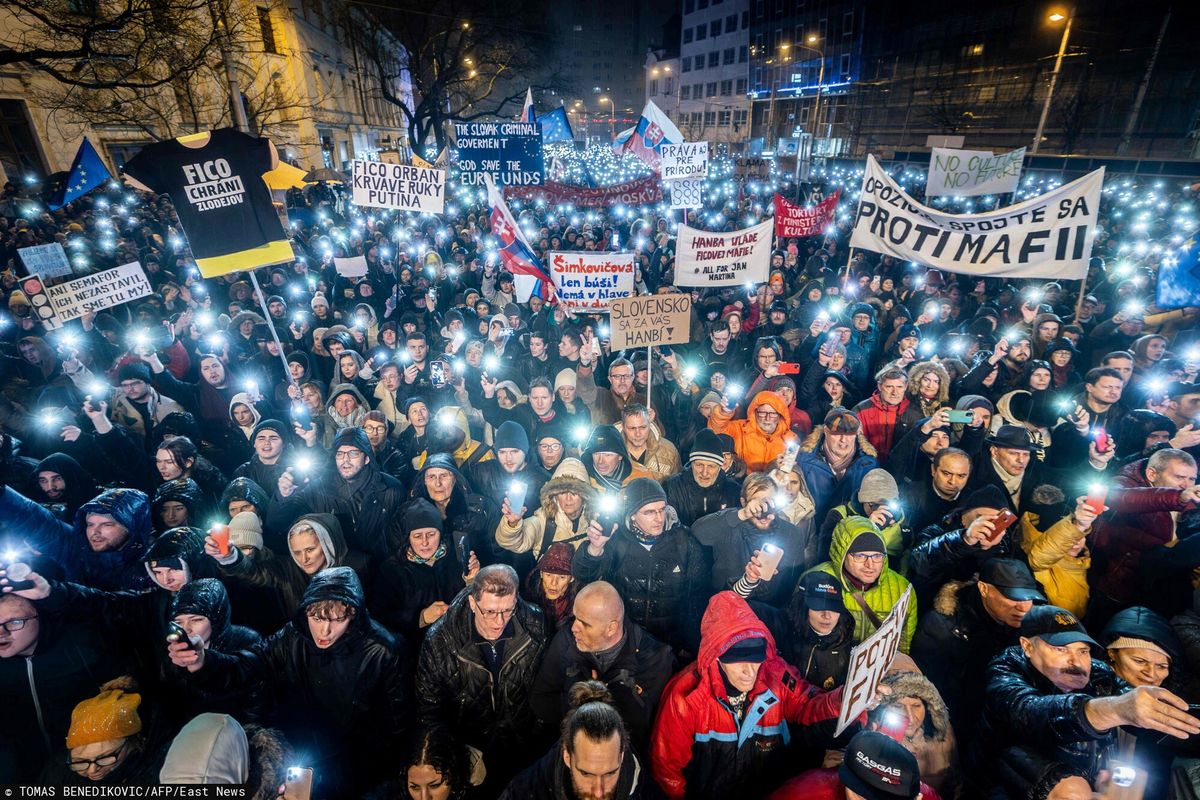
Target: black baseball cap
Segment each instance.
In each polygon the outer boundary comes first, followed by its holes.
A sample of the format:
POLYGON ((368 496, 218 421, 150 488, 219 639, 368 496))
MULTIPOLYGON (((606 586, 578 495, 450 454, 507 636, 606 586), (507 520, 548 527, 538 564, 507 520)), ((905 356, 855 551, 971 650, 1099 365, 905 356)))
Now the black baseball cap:
POLYGON ((1083 642, 1098 650, 1101 649, 1099 644, 1089 636, 1086 630, 1076 617, 1068 611, 1059 607, 1050 605, 1041 605, 1033 608, 1023 617, 1019 631, 1021 636, 1028 638, 1040 638, 1049 645, 1060 647, 1069 644, 1083 642))
POLYGON ((766 640, 759 636, 755 635, 732 644, 720 655, 718 660, 727 664, 738 663, 763 663, 767 657, 766 640))
POLYGON ((838 769, 839 778, 845 787, 869 800, 893 800, 897 798, 914 799, 920 792, 920 776, 916 758, 902 745, 886 735, 875 731, 863 731, 853 737, 846 748, 844 760, 838 769))
POLYGON ((1014 559, 998 558, 990 558, 984 562, 979 571, 979 582, 995 586, 1007 598, 1014 601, 1032 600, 1036 603, 1047 603, 1047 599, 1025 563, 1014 559))
POLYGON ((841 584, 834 576, 822 571, 815 571, 805 575, 798 585, 798 591, 802 594, 805 607, 810 610, 846 612, 841 584))

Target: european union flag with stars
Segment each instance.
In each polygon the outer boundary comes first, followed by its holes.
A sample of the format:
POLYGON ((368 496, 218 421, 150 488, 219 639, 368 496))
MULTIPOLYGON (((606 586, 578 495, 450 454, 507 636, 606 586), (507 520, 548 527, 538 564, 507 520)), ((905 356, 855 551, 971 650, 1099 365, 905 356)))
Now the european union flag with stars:
POLYGON ((1188 307, 1200 307, 1200 229, 1191 233, 1178 248, 1164 255, 1158 273, 1156 292, 1156 304, 1161 310, 1188 307))
POLYGON ((85 137, 74 159, 72 167, 63 185, 61 196, 47 206, 52 210, 57 210, 111 179, 111 175, 89 140, 85 137))
POLYGON ((537 121, 541 127, 542 138, 544 143, 573 142, 573 135, 565 108, 560 107, 537 117, 537 121))

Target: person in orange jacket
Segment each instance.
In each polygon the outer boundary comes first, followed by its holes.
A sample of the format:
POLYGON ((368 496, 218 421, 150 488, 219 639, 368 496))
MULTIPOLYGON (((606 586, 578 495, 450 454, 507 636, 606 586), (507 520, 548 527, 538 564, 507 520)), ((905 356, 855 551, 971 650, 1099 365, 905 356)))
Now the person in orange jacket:
POLYGON ((762 472, 771 468, 775 459, 785 452, 788 442, 798 447, 799 439, 790 429, 790 412, 788 406, 779 395, 771 391, 761 391, 754 396, 749 405, 747 419, 733 420, 735 411, 723 403, 714 409, 708 420, 709 427, 718 434, 725 433, 733 438, 736 453, 744 461, 749 472, 762 472))

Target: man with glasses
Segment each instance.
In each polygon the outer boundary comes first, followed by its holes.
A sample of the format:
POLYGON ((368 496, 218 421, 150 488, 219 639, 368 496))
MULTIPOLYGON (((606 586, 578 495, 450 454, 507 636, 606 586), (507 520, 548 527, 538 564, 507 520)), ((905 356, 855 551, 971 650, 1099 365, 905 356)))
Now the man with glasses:
POLYGON ((33 783, 50 753, 47 742, 59 743, 65 739, 75 705, 94 694, 98 685, 126 671, 127 667, 119 663, 120 653, 96 627, 67 619, 55 620, 53 636, 43 636, 43 624, 32 601, 17 594, 0 594, 0 708, 4 709, 5 724, 0 727, 0 783, 33 783))
POLYGON ((285 531, 300 513, 329 513, 337 517, 351 548, 382 558, 392 554, 392 535, 402 536, 398 515, 394 514, 407 500, 403 485, 398 480, 380 469, 367 435, 362 428, 343 428, 334 438, 332 449, 334 474, 310 481, 294 466, 288 466, 278 480, 276 501, 270 509, 268 525, 285 531))
POLYGON ((596 425, 614 424, 620 421, 623 409, 628 405, 638 401, 635 383, 635 369, 632 362, 624 358, 618 358, 609 365, 607 376, 607 387, 598 387, 594 375, 579 375, 577 386, 581 398, 592 411, 592 422, 596 425))
POLYGON ((481 751, 488 776, 482 794, 495 796, 486 789, 505 786, 519 767, 528 762, 528 746, 538 741, 538 722, 529 703, 530 692, 549 636, 541 610, 518 596, 518 575, 509 565, 495 564, 481 568, 467 591, 458 596, 440 619, 430 626, 420 652, 416 684, 419 717, 424 724, 444 723, 459 740, 481 751))
MULTIPOLYGON (((118 371, 116 386, 109 403, 110 418, 124 429, 140 437, 146 448, 157 438, 153 435, 155 426, 172 413, 186 411, 176 400, 161 395, 152 386, 152 377, 149 367, 142 361, 124 364, 118 371)), ((88 381, 79 385, 86 387, 93 381, 89 373, 82 380, 88 381)))
POLYGON ((757 392, 748 405, 749 412, 747 419, 734 419, 738 406, 736 399, 725 396, 721 404, 714 408, 708 422, 709 428, 719 434, 727 434, 733 439, 735 451, 744 462, 748 472, 763 472, 769 470, 788 446, 799 447, 799 438, 789 429, 790 413, 782 398, 773 391, 757 392))

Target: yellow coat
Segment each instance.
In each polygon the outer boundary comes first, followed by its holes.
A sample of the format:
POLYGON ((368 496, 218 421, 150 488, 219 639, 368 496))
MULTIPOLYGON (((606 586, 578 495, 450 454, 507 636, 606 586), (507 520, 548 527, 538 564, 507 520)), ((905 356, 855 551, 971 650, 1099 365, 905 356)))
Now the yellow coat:
POLYGON ((1022 515, 1022 542, 1031 571, 1044 589, 1050 604, 1066 609, 1078 617, 1084 616, 1089 597, 1089 586, 1087 580, 1087 572, 1091 562, 1090 554, 1086 548, 1077 556, 1071 556, 1067 553, 1078 541, 1082 534, 1068 516, 1060 520, 1045 531, 1038 530, 1037 525, 1039 518, 1037 514, 1027 512, 1022 515))

